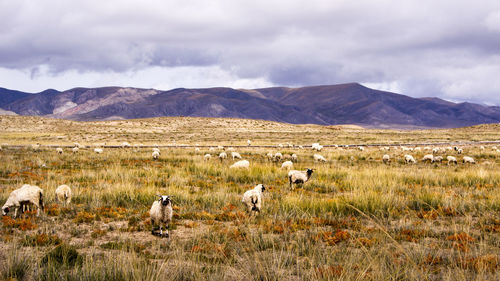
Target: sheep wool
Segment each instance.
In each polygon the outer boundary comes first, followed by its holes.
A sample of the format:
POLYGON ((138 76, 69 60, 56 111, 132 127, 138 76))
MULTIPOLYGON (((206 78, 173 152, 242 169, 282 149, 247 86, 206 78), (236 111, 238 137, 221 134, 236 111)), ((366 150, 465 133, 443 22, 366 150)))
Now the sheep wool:
POLYGON ((242 159, 241 155, 237 152, 231 152, 231 157, 232 155, 233 160, 236 159, 242 159))
POLYGON ((248 213, 252 213, 260 212, 262 208, 262 194, 265 190, 265 186, 262 184, 257 184, 253 189, 246 191, 243 195, 242 199, 242 203, 246 206, 248 213))
POLYGON ((30 204, 37 206, 37 217, 40 213, 40 208, 43 212, 44 208, 43 199, 43 190, 38 187, 33 185, 25 184, 20 188, 12 191, 2 208, 2 214, 7 215, 14 207, 14 217, 17 217, 18 211, 22 212, 23 206, 30 204))
POLYGON ((79 147, 73 147, 72 150, 73 153, 77 153, 79 151, 79 147))
POLYGON ((59 202, 64 202, 62 203, 69 204, 71 201, 72 193, 71 188, 67 185, 60 185, 55 191, 56 196, 56 200, 59 202))
POLYGON ((249 161, 245 160, 241 160, 234 163, 234 164, 230 166, 231 169, 236 168, 243 168, 248 169, 249 167, 249 161))
POLYGON ((463 163, 475 164, 476 163, 474 159, 473 158, 468 156, 464 156, 463 159, 463 163))
POLYGON ((293 169, 293 162, 291 161, 286 161, 284 162, 283 162, 281 167, 282 169, 286 169, 288 170, 293 169))
POLYGON ((151 221, 153 227, 152 234, 155 235, 155 226, 158 226, 160 230, 160 236, 169 237, 169 231, 168 233, 169 225, 173 216, 173 212, 172 203, 170 197, 165 195, 156 195, 160 197, 160 199, 153 202, 152 206, 149 212, 151 221), (165 228, 166 234, 164 236, 163 232, 163 228, 165 228))
POLYGON ((204 156, 204 160, 208 161, 209 160, 211 159, 211 154, 205 154, 204 156))
POLYGON ((63 149, 59 147, 57 149, 56 147, 56 152, 60 154, 64 153, 63 152, 63 149))
POLYGON ((407 164, 412 163, 416 163, 416 161, 413 157, 412 155, 405 155, 404 157, 405 161, 407 164))
POLYGON ((327 160, 321 155, 319 154, 315 154, 313 155, 314 161, 323 162, 327 162, 327 160))
POLYGON ((437 162, 441 162, 443 159, 443 157, 441 156, 435 156, 431 162, 433 163, 437 162))

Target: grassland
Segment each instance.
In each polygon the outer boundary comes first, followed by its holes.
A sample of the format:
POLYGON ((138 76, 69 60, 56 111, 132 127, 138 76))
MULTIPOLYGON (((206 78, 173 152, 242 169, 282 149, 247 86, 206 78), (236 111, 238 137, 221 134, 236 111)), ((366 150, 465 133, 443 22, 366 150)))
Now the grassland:
MULTIPOLYGON (((11 191, 25 183, 36 184, 45 190, 46 208, 44 216, 39 217, 29 214, 17 219, 2 217, 0 238, 0 277, 4 279, 33 280, 393 280, 498 280, 500 276, 500 154, 487 145, 483 151, 477 146, 463 146, 465 155, 475 157, 477 165, 454 165, 421 163, 407 165, 402 162, 403 151, 383 152, 372 146, 365 150, 326 148, 320 153, 328 159, 328 163, 314 163, 311 149, 242 147, 236 150, 251 163, 249 170, 229 170, 232 160, 202 160, 205 153, 215 153, 202 146, 200 153, 191 148, 163 148, 159 160, 151 160, 151 148, 135 147, 115 149, 105 148, 103 154, 96 154, 88 147, 73 155, 68 148, 61 156, 54 149, 42 146, 36 153, 29 147, 3 146, 0 152, 0 203, 4 202, 11 191), (172 195, 174 202, 174 216, 170 239, 151 236, 151 225, 147 213, 157 193, 172 195), (269 151, 298 155, 297 169, 316 168, 312 179, 301 188, 289 191, 285 172, 280 169, 280 163, 268 161, 264 155, 269 151), (265 194, 263 211, 256 217, 247 216, 240 201, 242 192, 261 182, 268 188, 265 194), (73 202, 67 206, 54 203, 54 189, 61 184, 69 184, 73 190, 73 202), (389 165, 382 164, 381 158, 386 152, 394 158, 389 165)), ((95 143, 118 144, 124 141, 149 145, 155 144, 246 145, 247 138, 257 145, 288 143, 309 145, 313 142, 328 144, 406 143, 460 141, 492 141, 500 139, 499 125, 480 126, 460 129, 424 131, 398 131, 282 124, 264 121, 196 118, 171 118, 83 123, 31 117, 0 117, 0 142, 12 145, 39 143, 47 145, 71 145, 74 141, 88 146, 95 143)), ((428 152, 411 152, 418 161, 428 152)), ((442 155, 462 156, 450 151, 442 155)))

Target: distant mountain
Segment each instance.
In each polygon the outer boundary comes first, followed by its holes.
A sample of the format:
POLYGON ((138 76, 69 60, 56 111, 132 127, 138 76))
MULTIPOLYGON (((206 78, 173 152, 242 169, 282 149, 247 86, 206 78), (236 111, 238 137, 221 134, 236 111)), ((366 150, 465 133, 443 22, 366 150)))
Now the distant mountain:
POLYGON ((500 123, 500 107, 466 103, 455 103, 436 98, 413 98, 403 95, 371 89, 356 83, 331 85, 296 88, 276 87, 250 90, 225 88, 187 89, 182 88, 166 91, 147 89, 113 87, 95 88, 77 88, 61 92, 54 90, 47 90, 36 94, 32 94, 0 88, 0 114, 6 111, 21 115, 34 115, 76 120, 99 120, 122 119, 173 116, 229 117, 259 119, 299 124, 310 123, 326 125, 355 124, 367 127, 390 128, 437 127, 443 128, 467 126, 486 123, 500 123))

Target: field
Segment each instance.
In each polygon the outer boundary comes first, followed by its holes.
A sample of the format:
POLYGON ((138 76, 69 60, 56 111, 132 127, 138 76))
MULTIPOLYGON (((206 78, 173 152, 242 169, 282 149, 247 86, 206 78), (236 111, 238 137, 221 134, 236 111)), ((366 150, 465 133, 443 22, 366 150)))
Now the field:
POLYGON ((367 146, 363 152, 354 147, 342 148, 326 147, 320 152, 329 162, 315 164, 311 148, 298 149, 296 145, 327 144, 383 144, 500 141, 500 125, 485 125, 458 129, 411 131, 367 130, 353 126, 294 125, 252 120, 195 118, 161 118, 123 121, 77 122, 31 117, 0 117, 0 204, 4 203, 11 191, 26 183, 38 185, 45 191, 46 210, 39 218, 30 212, 16 219, 2 216, 0 238, 0 278, 14 280, 434 280, 500 280, 500 153, 490 144, 459 145, 464 151, 462 156, 453 151, 437 153, 442 156, 452 155, 461 160, 464 155, 473 157, 478 164, 425 163, 419 160, 430 151, 403 151, 396 145, 388 151, 380 151, 379 147, 367 146), (148 212, 156 194, 168 194, 173 198, 174 220, 170 226, 170 239, 152 236, 148 212), (292 191, 280 162, 269 161, 265 155, 270 151, 299 155, 294 169, 315 168, 310 181, 292 191), (265 184, 263 211, 257 216, 248 216, 241 202, 241 195, 259 183, 265 184), (220 161, 209 147, 218 145, 231 146, 251 163, 249 170, 229 170, 233 160, 220 161), (73 192, 72 204, 67 205, 55 203, 54 189, 61 184, 71 185, 73 192), (93 153, 93 145, 118 145, 125 141, 133 145, 126 148, 105 148, 102 154, 93 153), (151 145, 160 145, 160 160, 151 159, 151 145), (409 165, 404 163, 402 155, 410 153, 419 162, 409 165), (87 147, 74 154, 68 149, 75 141, 87 147), (385 164, 380 160, 385 153, 391 155, 391 164, 385 164), (55 152, 55 146, 65 147, 61 156, 55 152), (41 148, 34 152, 30 144, 41 143, 41 148), (211 161, 202 160, 205 153, 212 153, 211 161), (294 147, 276 147, 290 142, 294 147), (246 139, 253 140, 252 146, 246 146, 246 139), (198 143, 201 151, 193 149, 198 143))

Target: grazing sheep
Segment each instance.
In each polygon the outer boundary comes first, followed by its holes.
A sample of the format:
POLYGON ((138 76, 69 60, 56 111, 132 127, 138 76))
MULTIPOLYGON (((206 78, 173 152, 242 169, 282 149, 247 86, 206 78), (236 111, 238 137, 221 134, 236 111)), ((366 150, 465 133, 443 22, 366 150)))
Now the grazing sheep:
POLYGON ((457 149, 457 154, 462 154, 463 153, 463 149, 462 148, 458 148, 460 149, 457 149))
POLYGON ((432 163, 439 162, 439 163, 442 162, 443 158, 442 156, 437 156, 433 157, 433 160, 431 161, 432 163))
POLYGON ((293 169, 293 162, 291 161, 285 161, 284 163, 283 161, 281 168, 284 169, 284 168, 288 170, 293 169))
POLYGON ((387 163, 386 164, 390 162, 391 160, 390 161, 390 156, 388 154, 384 154, 386 155, 383 155, 382 159, 383 163, 387 163))
POLYGON ((416 147, 415 146, 414 151, 421 151, 421 148, 420 147, 416 147))
POLYGON ((298 157, 295 153, 291 155, 291 159, 293 162, 297 162, 298 161, 298 157))
POLYGON ((247 140, 247 145, 250 146, 251 146, 251 140, 247 140))
POLYGON ((214 147, 210 147, 209 150, 210 151, 212 152, 216 150, 215 149, 214 147))
POLYGON ((237 159, 242 159, 241 155, 237 152, 231 152, 231 155, 234 161, 237 157, 237 159))
POLYGON ((56 147, 56 152, 60 154, 64 153, 63 152, 63 149, 59 147, 57 149, 56 147))
POLYGON ((132 146, 129 144, 131 143, 129 143, 125 141, 126 142, 122 142, 121 147, 124 148, 132 146))
POLYGON ((152 230, 152 234, 155 235, 155 226, 159 226, 160 232, 160 236, 164 236, 163 232, 162 227, 165 227, 165 237, 169 237, 169 233, 168 231, 170 223, 172 219, 173 213, 172 205, 170 197, 165 195, 156 195, 161 198, 154 202, 149 212, 151 221, 153 227, 152 230))
POLYGON ((321 151, 323 147, 323 146, 318 143, 313 143, 311 147, 313 149, 311 150, 321 151))
POLYGON ((423 148, 426 152, 427 151, 431 150, 431 148, 427 146, 423 148))
POLYGON ((441 152, 440 151, 440 149, 438 148, 433 148, 432 150, 433 154, 441 152))
POLYGON ((412 155, 405 155, 404 157, 406 164, 413 163, 414 163, 415 165, 416 161, 412 155))
POLYGON ((225 152, 221 152, 218 157, 219 157, 219 158, 221 161, 227 158, 227 154, 225 152))
POLYGON ((232 147, 230 147, 225 150, 229 151, 233 151, 236 150, 232 147))
POLYGON ((306 168, 308 169, 306 171, 290 170, 288 174, 290 189, 294 190, 293 189, 293 184, 303 184, 307 182, 310 178, 313 172, 313 169, 306 168))
POLYGON ((160 153, 157 151, 153 151, 152 153, 152 157, 155 161, 156 160, 160 157, 160 153))
POLYGON ((359 145, 358 150, 363 151, 366 149, 362 146, 360 146, 359 145))
POLYGON ((301 145, 299 145, 298 147, 299 149, 303 149, 305 148, 301 145))
POLYGON ((261 213, 260 212, 262 208, 262 194, 265 190, 265 186, 262 184, 257 184, 253 189, 249 190, 244 193, 242 198, 242 202, 247 208, 248 213, 250 213, 254 212, 253 215, 257 212, 261 213))
POLYGON ((271 161, 273 160, 274 156, 272 152, 268 152, 266 155, 268 160, 271 161))
POLYGON ((456 158, 452 156, 447 156, 448 165, 450 165, 450 163, 458 164, 456 163, 458 163, 456 158))
POLYGON ((447 147, 446 148, 447 151, 451 151, 454 149, 450 146, 449 146, 447 147))
POLYGON ((205 154, 204 156, 204 160, 208 161, 209 160, 211 159, 211 154, 205 154))
POLYGON ((196 147, 195 150, 195 152, 200 152, 200 148, 196 147))
POLYGON ((434 159, 434 156, 432 154, 429 154, 425 155, 422 159, 423 163, 424 162, 428 161, 432 163, 434 159))
POLYGON ((248 169, 249 167, 249 161, 245 160, 241 160, 234 163, 234 164, 229 167, 229 168, 233 169, 231 168, 244 168, 248 169))
POLYGON ((322 155, 318 154, 314 154, 313 157, 315 162, 316 161, 323 162, 327 162, 327 161, 322 155))
POLYGON ((224 146, 217 146, 217 149, 222 150, 224 150, 224 146))
POLYGON ((60 185, 55 191, 55 195, 56 201, 68 204, 71 202, 72 193, 71 188, 67 185, 60 185))
POLYGON ((73 147, 72 150, 73 153, 77 153, 79 151, 79 147, 73 147))
POLYGON ((463 159, 463 163, 475 164, 476 163, 474 159, 473 158, 468 156, 464 156, 463 159))
POLYGON ((2 215, 6 216, 13 207, 14 209, 14 217, 17 217, 18 209, 21 213, 23 210, 23 206, 30 204, 37 206, 37 217, 39 214, 41 208, 42 212, 44 210, 43 199, 43 190, 37 186, 25 184, 20 188, 12 191, 2 208, 2 215))
POLYGON ((95 153, 99 154, 103 153, 103 149, 101 148, 95 148, 94 151, 95 153))
POLYGON ((274 156, 274 160, 277 161, 282 160, 280 159, 284 156, 279 152, 277 152, 274 156))
POLYGON ((152 149, 153 152, 158 152, 159 155, 161 152, 159 148, 155 147, 153 148, 152 149))

